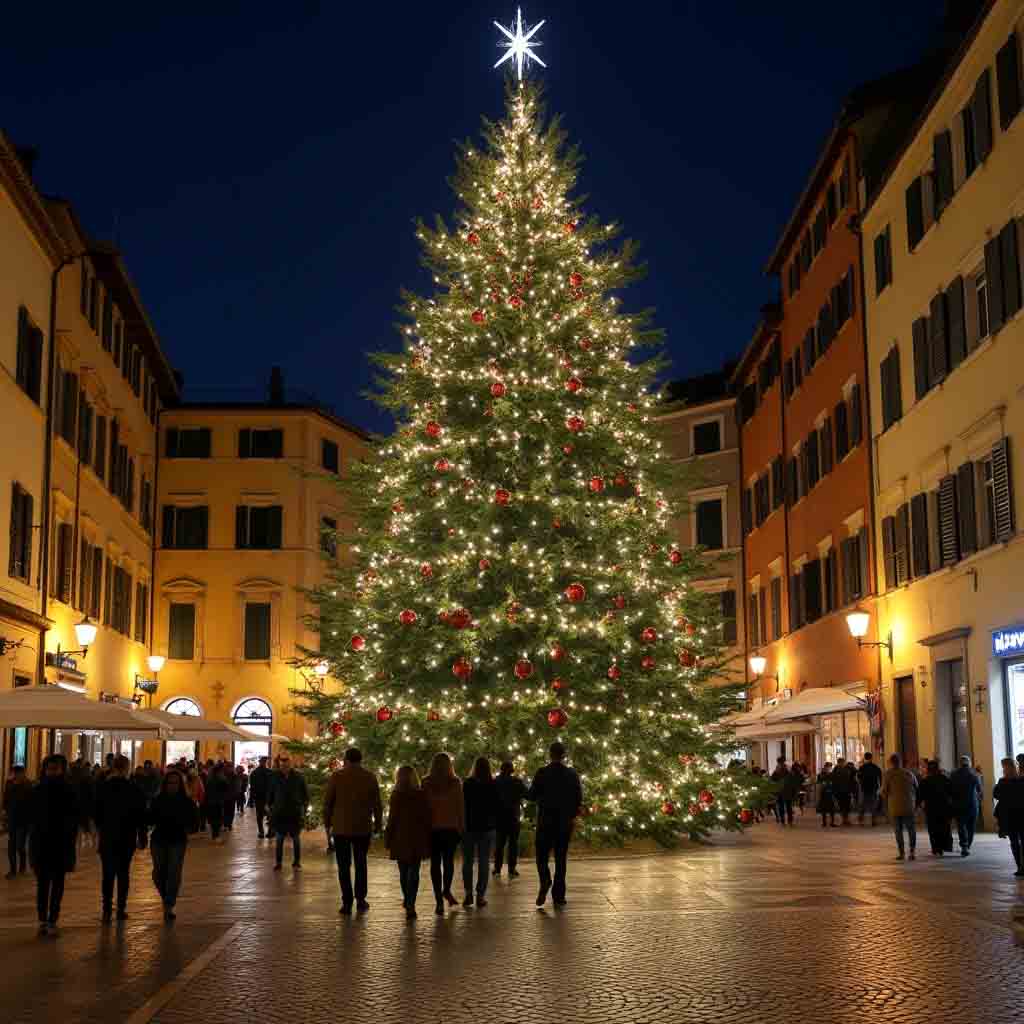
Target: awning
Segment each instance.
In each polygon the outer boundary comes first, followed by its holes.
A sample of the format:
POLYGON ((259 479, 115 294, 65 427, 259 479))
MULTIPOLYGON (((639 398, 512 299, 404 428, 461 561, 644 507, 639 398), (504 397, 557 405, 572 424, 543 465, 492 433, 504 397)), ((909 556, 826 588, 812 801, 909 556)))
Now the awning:
POLYGON ((742 727, 762 723, 768 713, 774 709, 775 705, 762 705, 752 710, 737 713, 727 716, 720 721, 719 725, 724 728, 738 729, 742 727))
POLYGON ((764 718, 767 723, 778 722, 815 715, 865 709, 864 699, 853 696, 842 688, 811 687, 803 690, 791 699, 773 708, 764 718))
POLYGON ((779 739, 798 734, 816 733, 819 729, 812 722, 795 721, 784 724, 763 724, 736 729, 735 735, 736 739, 742 742, 750 742, 779 739))
POLYGON ((59 729, 66 731, 95 731, 112 733, 125 738, 157 739, 169 734, 170 730, 158 719, 147 712, 104 701, 93 700, 81 694, 57 685, 34 685, 0 691, 0 728, 30 727, 59 729))

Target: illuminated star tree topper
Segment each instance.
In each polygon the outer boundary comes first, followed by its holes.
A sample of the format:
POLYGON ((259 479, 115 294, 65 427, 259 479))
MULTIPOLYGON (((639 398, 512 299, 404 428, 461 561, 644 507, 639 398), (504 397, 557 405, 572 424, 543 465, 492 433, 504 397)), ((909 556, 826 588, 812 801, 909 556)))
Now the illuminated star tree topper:
POLYGON ((499 41, 498 45, 507 48, 507 53, 494 65, 495 69, 506 61, 514 58, 516 62, 518 79, 522 81, 524 59, 529 58, 546 68, 544 63, 535 52, 533 48, 542 44, 538 41, 532 41, 534 36, 545 23, 544 19, 524 33, 521 10, 517 7, 517 18, 513 29, 506 28, 495 20, 494 25, 507 37, 507 41, 499 41))

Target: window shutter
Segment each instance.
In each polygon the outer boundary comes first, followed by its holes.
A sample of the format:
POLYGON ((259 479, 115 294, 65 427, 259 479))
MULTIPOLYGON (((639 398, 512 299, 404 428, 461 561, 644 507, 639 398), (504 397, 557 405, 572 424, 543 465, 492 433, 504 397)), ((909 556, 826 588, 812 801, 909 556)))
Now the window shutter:
POLYGON ((34 531, 33 512, 34 500, 31 494, 23 490, 21 497, 21 510, 22 518, 20 531, 21 535, 21 545, 23 569, 23 578, 27 581, 31 579, 32 561, 32 554, 34 531))
POLYGON ((209 510, 208 506, 204 506, 197 510, 198 525, 198 531, 199 535, 198 539, 199 547, 204 550, 208 548, 209 530, 209 510))
POLYGON ((239 433, 238 458, 249 458, 251 455, 251 429, 247 428, 241 428, 239 433))
POLYGON ((170 427, 166 429, 165 438, 166 457, 171 458, 177 457, 179 452, 179 429, 170 427))
POLYGON ((823 476, 828 474, 832 471, 834 463, 833 441, 832 434, 832 420, 827 416, 820 430, 821 460, 821 470, 823 476))
POLYGON ((72 601, 73 584, 72 571, 72 553, 73 533, 71 524, 63 523, 59 527, 59 540, 58 544, 59 562, 58 598, 63 602, 70 605, 72 601))
POLYGON ((895 537, 896 531, 895 527, 896 521, 894 516, 883 517, 882 524, 883 558, 886 591, 891 590, 896 586, 896 541, 895 537))
POLYGON ((800 574, 796 573, 790 577, 790 629, 793 630, 800 628, 803 624, 801 617, 801 589, 802 583, 800 574))
POLYGON ((805 335, 802 348, 803 350, 804 376, 809 376, 812 371, 815 360, 814 341, 814 331, 811 327, 805 335))
POLYGON ((822 603, 820 561, 813 560, 806 563, 803 570, 804 607, 806 612, 806 622, 813 622, 820 618, 822 613, 822 603))
POLYGON ((975 467, 972 461, 960 466, 957 472, 956 486, 959 534, 961 554, 965 557, 977 551, 977 524, 975 488, 975 467))
POLYGON ((942 567, 953 565, 959 560, 959 547, 956 484, 956 476, 950 474, 940 479, 938 495, 939 539, 940 563, 942 567))
POLYGON ((272 506, 269 510, 269 546, 272 548, 281 548, 283 545, 283 511, 282 506, 272 506))
POLYGON ((109 461, 108 487, 112 493, 118 494, 118 462, 119 440, 119 422, 115 419, 111 421, 110 432, 109 461))
POLYGON ((278 458, 283 457, 283 429, 275 429, 270 432, 270 443, 271 457, 278 458))
POLYGON ((857 543, 859 563, 858 567, 859 581, 859 596, 866 596, 872 592, 869 555, 868 532, 867 527, 862 527, 858 534, 857 543))
POLYGON ((780 507, 784 501, 784 468, 782 456, 777 456, 772 463, 772 505, 773 509, 780 507))
POLYGON ((95 442, 93 460, 93 467, 97 476, 102 482, 105 478, 105 472, 107 453, 107 417, 97 416, 95 423, 95 442))
POLYGON ((112 602, 113 566, 108 557, 105 564, 104 575, 104 599, 103 610, 104 616, 103 620, 105 625, 111 625, 112 602))
POLYGON ((885 233, 883 232, 876 236, 874 240, 874 255, 876 295, 880 294, 884 289, 888 282, 886 274, 885 259, 885 233))
POLYGON ((772 639, 779 639, 782 634, 782 578, 777 576, 771 580, 771 608, 772 630, 772 639))
POLYGON ((1000 237, 996 236, 987 241, 985 245, 985 267, 988 303, 989 323, 989 332, 994 335, 1004 323, 1003 282, 1002 261, 1000 237))
POLYGON ((1016 220, 1012 218, 999 234, 1003 293, 1003 321, 1009 320, 1021 307, 1022 302, 1017 230, 1016 220))
POLYGON ((767 589, 761 589, 758 594, 759 608, 759 618, 761 642, 763 644, 768 642, 770 638, 769 633, 769 627, 767 597, 767 589))
POLYGON ((1021 76, 1018 39, 1014 30, 1006 43, 998 52, 996 62, 997 92, 1001 128, 1005 131, 1021 108, 1021 76))
POLYGON ((164 505, 162 509, 162 520, 161 543, 164 548, 175 548, 175 516, 176 510, 174 506, 168 505, 164 505))
POLYGON ((987 67, 979 78, 975 88, 971 103, 973 116, 975 151, 976 162, 980 164, 987 158, 992 148, 992 133, 991 92, 989 71, 987 67))
POLYGON ((949 360, 947 346, 947 333, 945 295, 941 292, 932 298, 930 306, 929 327, 930 386, 935 386, 942 382, 948 373, 949 360))
POLYGON ((784 399, 788 401, 792 394, 794 389, 793 380, 793 365, 792 358, 788 358, 785 362, 783 376, 783 391, 784 399))
POLYGON ((921 400, 930 388, 930 360, 927 317, 914 320, 912 327, 914 363, 915 375, 915 393, 917 400, 921 400))
POLYGON ((995 541, 1000 542, 1008 540, 1015 533, 1015 524, 1009 446, 1009 439, 1004 437, 994 444, 991 451, 994 491, 995 517, 995 541))
POLYGON ((812 479, 810 469, 810 453, 809 446, 806 439, 801 447, 800 454, 800 469, 801 489, 802 493, 806 495, 812 489, 812 479))
POLYGON ((761 644, 758 617, 757 594, 750 594, 747 602, 748 614, 748 625, 751 644, 755 646, 761 644))
POLYGON ((849 450, 848 413, 846 402, 840 400, 835 409, 835 428, 836 462, 840 461, 845 457, 849 450))
POLYGON ((842 602, 843 606, 852 602, 855 589, 853 567, 853 561, 851 549, 853 541, 850 537, 841 541, 842 602))
POLYGON ((249 537, 249 508, 246 506, 236 506, 236 548, 243 549, 248 547, 249 537))
POLYGON ((99 621, 101 610, 101 603, 104 556, 101 548, 95 547, 92 552, 93 560, 91 587, 91 596, 89 613, 95 620, 99 621))
POLYGON ((743 488, 741 495, 741 510, 742 528, 744 536, 750 533, 752 528, 752 501, 750 488, 743 488))
POLYGON ((910 512, 908 504, 903 504, 898 508, 895 519, 894 554, 896 585, 903 585, 910 577, 910 512))
POLYGON ((835 548, 831 548, 828 554, 828 561, 827 566, 830 606, 833 610, 839 606, 839 572, 838 553, 835 548))
POLYGON ((9 560, 8 575, 14 578, 21 578, 25 576, 22 557, 23 545, 21 530, 23 518, 22 510, 21 487, 16 483, 12 483, 12 491, 9 530, 9 560))
POLYGON ((906 209, 908 244, 910 251, 914 250, 924 234, 924 220, 922 179, 918 176, 907 189, 905 197, 906 201, 906 209))
POLYGON ((796 461, 795 457, 789 457, 786 462, 786 501, 790 506, 795 505, 798 499, 798 486, 796 461))
POLYGON ((962 277, 958 276, 948 286, 945 293, 945 305, 946 309, 949 359, 949 370, 955 369, 966 357, 966 330, 964 296, 964 285, 962 277))
POLYGON ((933 140, 933 157, 934 169, 933 173, 935 220, 939 219, 942 212, 952 199, 954 188, 952 148, 951 132, 947 130, 936 135, 933 140))
POLYGON ((80 544, 79 573, 78 586, 78 599, 77 606, 79 610, 86 612, 88 608, 88 602, 90 591, 89 572, 91 568, 90 547, 86 539, 81 539, 80 544))
POLYGON ((911 501, 912 551, 912 571, 914 577, 926 576, 930 572, 929 557, 929 547, 927 497, 927 493, 921 493, 914 496, 911 501))
POLYGON ((963 144, 965 163, 965 177, 969 177, 977 167, 977 157, 972 103, 970 102, 960 111, 960 118, 963 134, 963 144))
POLYGON ((854 383, 851 391, 850 402, 850 418, 849 431, 851 448, 857 447, 862 441, 862 422, 860 388, 859 384, 854 383))

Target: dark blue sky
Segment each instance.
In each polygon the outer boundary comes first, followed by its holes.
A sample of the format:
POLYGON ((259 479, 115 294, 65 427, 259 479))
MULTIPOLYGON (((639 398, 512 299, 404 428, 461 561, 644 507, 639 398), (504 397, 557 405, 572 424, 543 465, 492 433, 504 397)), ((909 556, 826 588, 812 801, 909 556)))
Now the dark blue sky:
MULTIPOLYGON (((476 134, 481 114, 500 116, 502 87, 493 17, 509 24, 516 10, 508 0, 473 3, 294 3, 8 5, 0 49, 0 125, 14 141, 39 146, 38 184, 71 199, 91 232, 118 242, 173 364, 184 372, 187 388, 263 386, 270 364, 283 364, 289 385, 316 391, 344 417, 375 430, 387 427, 384 417, 359 395, 372 379, 364 352, 398 345, 394 311, 400 287, 427 289, 413 233, 413 219, 451 213, 452 141, 476 134)), ((523 9, 528 23, 549 19, 541 34, 548 102, 587 155, 581 182, 591 212, 622 222, 650 265, 649 278, 625 294, 627 309, 655 305, 677 376, 709 370, 743 347, 774 284, 761 271, 847 89, 859 82, 903 65, 919 55, 941 15, 939 0, 863 0, 858 4, 715 2, 576 3, 534 0, 523 9)))

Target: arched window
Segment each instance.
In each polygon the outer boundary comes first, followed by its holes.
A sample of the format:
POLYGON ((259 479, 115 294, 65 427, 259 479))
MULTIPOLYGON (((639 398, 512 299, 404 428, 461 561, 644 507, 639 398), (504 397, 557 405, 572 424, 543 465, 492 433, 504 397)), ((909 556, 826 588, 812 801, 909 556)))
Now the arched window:
POLYGON ((196 702, 189 698, 181 697, 172 700, 166 703, 163 710, 172 714, 187 715, 197 717, 201 717, 201 710, 196 702))
POLYGON ((258 762, 259 758, 270 754, 270 745, 269 738, 272 734, 273 714, 271 707, 265 700, 253 697, 241 701, 234 710, 232 717, 234 724, 255 733, 267 736, 269 740, 265 742, 253 741, 235 743, 235 763, 244 765, 251 770, 258 762))

